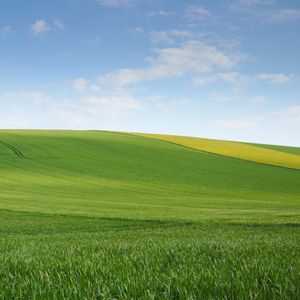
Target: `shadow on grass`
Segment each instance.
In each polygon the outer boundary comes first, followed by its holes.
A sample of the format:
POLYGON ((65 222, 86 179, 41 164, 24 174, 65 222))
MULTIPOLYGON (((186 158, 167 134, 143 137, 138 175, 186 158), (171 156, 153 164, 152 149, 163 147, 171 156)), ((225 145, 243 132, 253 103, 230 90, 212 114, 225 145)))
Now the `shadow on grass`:
POLYGON ((284 227, 291 228, 300 228, 300 223, 245 223, 239 222, 241 223, 235 223, 231 222, 231 223, 226 224, 234 227, 249 228, 273 228, 271 229, 280 228, 286 228, 284 227))
POLYGON ((230 231, 243 230, 248 231, 260 229, 268 231, 273 230, 296 229, 300 228, 300 223, 261 223, 231 222, 227 220, 219 221, 213 221, 197 222, 177 220, 162 220, 148 219, 150 220, 138 219, 112 218, 106 217, 97 217, 77 215, 54 214, 34 212, 24 212, 0 209, 0 235, 25 234, 33 235, 40 234, 50 234, 77 233, 92 233, 114 231, 138 231, 165 230, 171 232, 176 230, 199 231, 215 231, 217 232, 226 230, 230 231))

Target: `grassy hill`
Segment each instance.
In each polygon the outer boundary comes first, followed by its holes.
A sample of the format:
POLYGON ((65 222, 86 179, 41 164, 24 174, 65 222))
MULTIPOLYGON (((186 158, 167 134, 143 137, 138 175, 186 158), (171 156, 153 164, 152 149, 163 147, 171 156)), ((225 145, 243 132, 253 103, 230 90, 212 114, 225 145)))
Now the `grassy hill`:
POLYGON ((208 139, 191 137, 154 134, 135 134, 143 137, 155 139, 183 146, 189 148, 225 156, 259 163, 295 169, 300 170, 300 157, 296 154, 300 154, 300 149, 293 147, 286 147, 251 144, 229 141, 208 139))
POLYGON ((2 268, 0 272, 0 298, 9 299, 84 299, 130 298, 137 299, 202 299, 232 297, 236 299, 297 299, 300 295, 300 268, 299 264, 300 242, 300 163, 299 148, 238 143, 181 137, 137 135, 97 131, 52 131, 0 130, 0 259, 2 268))

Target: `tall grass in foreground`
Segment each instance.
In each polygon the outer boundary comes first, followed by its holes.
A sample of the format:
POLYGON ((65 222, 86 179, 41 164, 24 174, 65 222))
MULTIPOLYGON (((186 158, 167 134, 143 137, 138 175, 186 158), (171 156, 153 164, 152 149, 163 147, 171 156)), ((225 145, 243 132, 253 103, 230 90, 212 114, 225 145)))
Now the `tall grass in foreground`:
MULTIPOLYGON (((0 223, 0 300, 55 299, 230 299, 300 299, 300 184, 300 170, 270 166, 189 149, 169 143, 137 136, 95 131, 0 131, 0 223)), ((299 160, 298 149, 285 148, 283 152, 291 151, 299 160)))
POLYGON ((0 299, 300 299, 300 269, 299 265, 300 239, 299 227, 295 224, 252 225, 220 223, 197 223, 142 221, 131 221, 112 219, 86 218, 37 214, 15 213, 1 210, 1 220, 0 257, 0 299))

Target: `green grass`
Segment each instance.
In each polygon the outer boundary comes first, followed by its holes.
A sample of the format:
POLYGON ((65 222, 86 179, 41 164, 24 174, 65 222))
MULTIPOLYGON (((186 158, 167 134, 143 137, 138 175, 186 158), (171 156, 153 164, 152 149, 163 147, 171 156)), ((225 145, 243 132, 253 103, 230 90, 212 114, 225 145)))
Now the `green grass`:
POLYGON ((265 165, 198 151, 157 140, 117 133, 93 131, 2 131, 0 133, 0 299, 221 299, 299 299, 300 295, 300 183, 300 171, 287 168, 265 165))
POLYGON ((285 147, 273 146, 258 146, 255 144, 245 143, 230 141, 218 140, 185 136, 179 136, 155 134, 135 133, 134 135, 155 139, 179 145, 196 150, 203 151, 220 155, 253 162, 296 169, 300 170, 300 157, 294 154, 299 154, 295 147, 293 150, 289 147, 285 150, 281 150, 285 147))
POLYGON ((280 224, 265 225, 251 224, 196 224, 191 222, 143 221, 80 217, 1 211, 1 220, 0 287, 2 299, 226 299, 298 299, 300 294, 299 241, 300 236, 296 225, 280 224))

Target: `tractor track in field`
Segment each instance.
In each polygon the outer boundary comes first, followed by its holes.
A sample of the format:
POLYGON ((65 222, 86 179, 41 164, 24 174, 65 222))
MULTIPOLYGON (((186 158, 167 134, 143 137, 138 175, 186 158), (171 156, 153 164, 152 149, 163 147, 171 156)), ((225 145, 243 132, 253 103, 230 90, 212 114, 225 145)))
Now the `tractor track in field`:
POLYGON ((7 147, 19 157, 22 158, 26 158, 24 154, 22 152, 12 145, 4 142, 2 140, 1 143, 7 147))

